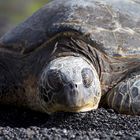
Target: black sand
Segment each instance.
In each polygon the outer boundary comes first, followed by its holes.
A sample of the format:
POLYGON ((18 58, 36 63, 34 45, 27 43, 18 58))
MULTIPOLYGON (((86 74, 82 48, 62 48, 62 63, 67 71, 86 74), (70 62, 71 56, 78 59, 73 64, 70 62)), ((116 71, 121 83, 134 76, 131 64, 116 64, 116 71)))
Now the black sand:
POLYGON ((17 109, 10 107, 0 107, 0 139, 15 139, 13 140, 20 139, 37 139, 35 140, 42 139, 53 139, 57 140, 66 139, 72 139, 70 140, 76 139, 80 139, 87 140, 95 138, 98 139, 117 139, 136 140, 140 139, 140 118, 139 116, 135 116, 123 115, 115 113, 113 110, 109 109, 105 109, 101 108, 95 111, 93 111, 85 113, 79 113, 74 114, 70 113, 58 113, 51 116, 44 114, 39 113, 30 111, 31 110, 25 110, 17 109))

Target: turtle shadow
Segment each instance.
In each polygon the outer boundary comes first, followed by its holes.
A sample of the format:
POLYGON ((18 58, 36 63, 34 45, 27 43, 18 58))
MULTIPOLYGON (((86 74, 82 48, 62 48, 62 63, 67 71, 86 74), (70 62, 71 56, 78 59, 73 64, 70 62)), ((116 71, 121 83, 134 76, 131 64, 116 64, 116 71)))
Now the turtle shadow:
MULTIPOLYGON (((79 124, 81 124, 83 120, 84 117, 86 117, 86 113, 57 113, 50 115, 33 111, 27 109, 23 109, 10 106, 0 106, 0 127, 4 127, 19 128, 28 128, 33 126, 37 127, 50 129, 52 128, 63 129, 65 128, 70 130, 73 129, 79 129, 79 124)), ((84 129, 84 126, 83 127, 84 129)))
POLYGON ((26 109, 21 109, 16 107, 10 106, 0 106, 0 127, 7 127, 7 126, 15 128, 15 127, 19 127, 26 128, 32 126, 38 126, 38 127, 47 122, 50 116, 46 114, 40 113, 26 109))
POLYGON ((0 127, 22 128, 24 128, 35 127, 51 129, 55 128, 56 129, 63 129, 79 131, 79 130, 84 131, 89 131, 97 129, 106 126, 107 120, 108 122, 107 116, 111 116, 118 115, 113 111, 111 111, 107 112, 107 110, 103 108, 99 108, 99 109, 83 113, 61 113, 63 112, 53 114, 51 115, 46 114, 33 111, 26 109, 17 108, 10 106, 0 106, 0 127))

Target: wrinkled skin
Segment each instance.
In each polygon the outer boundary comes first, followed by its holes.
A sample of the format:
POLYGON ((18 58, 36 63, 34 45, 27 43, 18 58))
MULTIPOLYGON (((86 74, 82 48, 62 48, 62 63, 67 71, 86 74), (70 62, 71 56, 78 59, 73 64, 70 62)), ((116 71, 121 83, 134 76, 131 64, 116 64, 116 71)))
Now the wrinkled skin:
MULTIPOLYGON (((10 104, 28 107, 32 109, 45 112, 50 113, 58 111, 77 112, 92 110, 97 108, 101 97, 101 89, 100 84, 99 77, 96 70, 90 61, 82 55, 76 54, 71 51, 71 56, 67 56, 67 53, 66 44, 62 47, 62 39, 60 42, 61 45, 57 44, 58 50, 55 51, 55 56, 59 55, 60 56, 54 59, 54 54, 50 53, 50 60, 46 61, 48 57, 46 54, 48 52, 47 48, 42 48, 37 51, 27 55, 23 55, 11 54, 11 52, 4 52, 3 59, 5 62, 6 66, 10 64, 12 65, 11 67, 15 65, 17 66, 11 73, 7 75, 6 71, 2 69, 3 71, 1 79, 4 78, 1 81, 1 95, 0 102, 6 104, 10 104), (64 49, 66 51, 60 51, 60 49, 64 49), (13 77, 17 77, 15 81, 13 77), (8 57, 5 55, 9 55, 8 57)), ((69 39, 65 39, 69 43, 69 39)), ((52 52, 55 50, 51 50, 52 52)))

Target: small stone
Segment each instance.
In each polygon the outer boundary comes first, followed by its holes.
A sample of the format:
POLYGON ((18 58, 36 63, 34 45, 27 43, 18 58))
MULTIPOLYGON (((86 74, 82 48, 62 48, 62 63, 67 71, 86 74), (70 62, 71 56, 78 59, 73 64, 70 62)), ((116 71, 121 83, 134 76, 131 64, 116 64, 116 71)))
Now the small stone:
POLYGON ((63 133, 66 134, 67 132, 67 130, 65 129, 63 129, 63 133))

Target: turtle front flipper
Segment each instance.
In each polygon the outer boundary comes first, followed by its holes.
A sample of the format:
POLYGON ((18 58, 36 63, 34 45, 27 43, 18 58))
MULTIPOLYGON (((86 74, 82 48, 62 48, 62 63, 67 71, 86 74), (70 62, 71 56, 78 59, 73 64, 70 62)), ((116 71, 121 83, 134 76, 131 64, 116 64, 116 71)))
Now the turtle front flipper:
POLYGON ((108 93, 107 98, 107 103, 109 107, 114 109, 115 111, 126 114, 140 115, 140 75, 134 75, 136 76, 132 76, 121 82, 117 85, 108 93))

